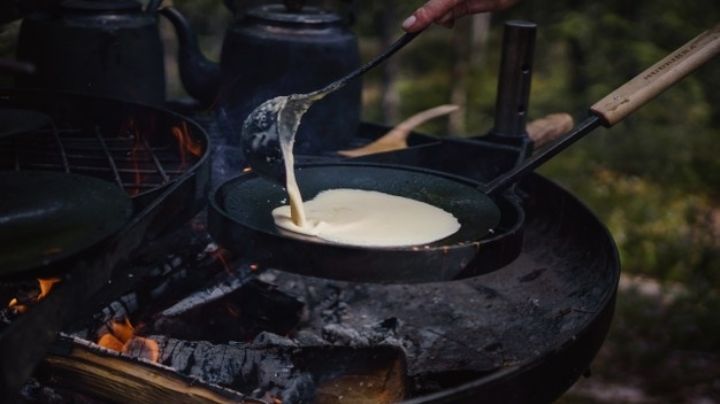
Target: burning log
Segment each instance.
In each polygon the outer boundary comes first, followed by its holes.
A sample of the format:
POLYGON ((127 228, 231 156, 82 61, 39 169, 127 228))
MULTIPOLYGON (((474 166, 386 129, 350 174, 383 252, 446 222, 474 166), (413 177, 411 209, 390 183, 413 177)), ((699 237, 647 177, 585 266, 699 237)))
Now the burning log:
MULTIPOLYGON (((251 344, 216 345, 208 342, 185 341, 159 336, 144 337, 157 343, 160 352, 158 363, 130 357, 138 353, 130 348, 123 354, 102 348, 90 342, 74 337, 63 336, 46 359, 38 376, 43 380, 48 380, 81 392, 113 401, 152 402, 235 402, 252 403, 301 402, 334 403, 342 401, 384 403, 395 402, 404 399, 406 390, 405 356, 398 349, 386 346, 362 349, 330 346, 300 347, 292 340, 264 332, 251 344)), ((128 346, 141 346, 132 342, 139 337, 132 337, 128 346)))
POLYGON ((183 373, 203 380, 237 389, 246 394, 263 395, 269 393, 285 402, 338 402, 340 397, 362 397, 369 402, 393 402, 403 399, 406 390, 404 357, 400 350, 387 346, 378 346, 371 348, 357 348, 329 346, 300 347, 294 341, 268 333, 261 333, 252 344, 217 345, 206 342, 190 342, 161 337, 150 337, 158 342, 162 353, 160 362, 183 373))
POLYGON ((169 368, 144 361, 129 358, 115 352, 103 349, 82 339, 62 336, 62 345, 56 345, 40 367, 38 375, 60 385, 113 402, 167 402, 171 403, 192 402, 223 403, 261 403, 232 390, 184 376, 169 368))
POLYGON ((196 340, 208 340, 212 342, 241 341, 251 340, 263 330, 278 334, 286 335, 293 331, 307 314, 304 303, 297 299, 280 291, 275 286, 247 276, 226 279, 206 289, 196 292, 158 314, 153 326, 153 332, 178 338, 196 340))

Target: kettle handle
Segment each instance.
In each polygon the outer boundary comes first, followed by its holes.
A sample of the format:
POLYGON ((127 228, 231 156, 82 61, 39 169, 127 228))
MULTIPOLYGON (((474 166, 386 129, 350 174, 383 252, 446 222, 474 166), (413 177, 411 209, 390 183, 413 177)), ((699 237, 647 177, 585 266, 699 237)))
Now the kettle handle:
POLYGON ((177 58, 181 81, 186 90, 190 95, 198 100, 205 106, 211 105, 217 97, 220 86, 220 66, 206 58, 200 50, 196 36, 185 17, 175 7, 167 6, 159 10, 160 14, 169 20, 175 29, 179 45, 177 58))

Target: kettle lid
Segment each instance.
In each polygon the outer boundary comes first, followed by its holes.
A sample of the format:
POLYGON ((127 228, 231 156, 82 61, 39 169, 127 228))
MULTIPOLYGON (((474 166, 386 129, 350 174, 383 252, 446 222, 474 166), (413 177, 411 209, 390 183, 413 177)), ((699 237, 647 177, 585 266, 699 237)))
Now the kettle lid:
POLYGON ((296 24, 307 25, 320 25, 341 23, 343 20, 339 15, 317 7, 312 7, 308 6, 301 9, 292 9, 280 4, 271 4, 269 5, 264 5, 252 8, 246 12, 246 16, 266 21, 272 22, 296 24))
POLYGON ((97 13, 113 13, 142 12, 142 4, 135 0, 66 0, 61 3, 62 8, 69 11, 97 13))

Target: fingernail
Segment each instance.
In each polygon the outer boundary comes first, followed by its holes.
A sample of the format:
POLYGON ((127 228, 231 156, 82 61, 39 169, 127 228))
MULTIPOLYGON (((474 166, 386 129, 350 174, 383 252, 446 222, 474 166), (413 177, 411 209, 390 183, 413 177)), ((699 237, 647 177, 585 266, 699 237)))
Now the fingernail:
POLYGON ((402 24, 402 28, 404 29, 408 29, 412 27, 415 23, 417 19, 416 18, 414 15, 412 15, 406 19, 405 20, 402 24))

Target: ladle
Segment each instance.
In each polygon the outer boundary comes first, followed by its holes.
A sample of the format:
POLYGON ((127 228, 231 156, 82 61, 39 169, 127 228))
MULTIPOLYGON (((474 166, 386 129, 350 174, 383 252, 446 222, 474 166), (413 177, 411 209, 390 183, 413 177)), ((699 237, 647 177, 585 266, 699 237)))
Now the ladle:
POLYGON ((362 75, 378 65, 409 43, 422 31, 413 33, 406 33, 379 55, 375 58, 347 75, 331 83, 323 88, 309 93, 275 97, 264 102, 249 114, 244 123, 242 130, 242 145, 245 156, 253 170, 263 177, 277 183, 285 185, 285 172, 280 145, 281 139, 289 143, 294 142, 294 135, 300 123, 301 118, 314 102, 341 88, 350 81, 362 75))

